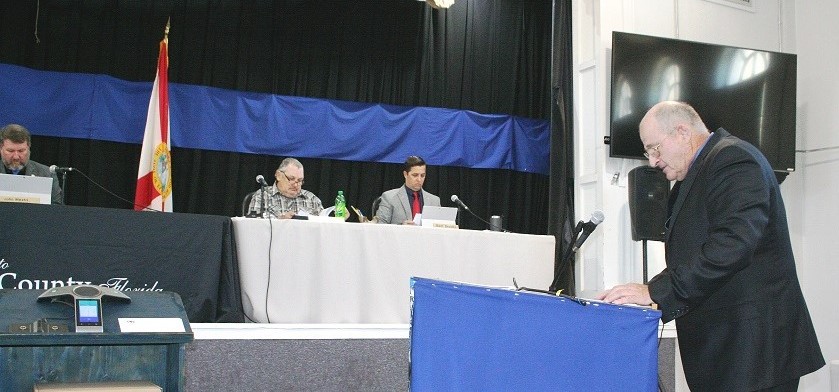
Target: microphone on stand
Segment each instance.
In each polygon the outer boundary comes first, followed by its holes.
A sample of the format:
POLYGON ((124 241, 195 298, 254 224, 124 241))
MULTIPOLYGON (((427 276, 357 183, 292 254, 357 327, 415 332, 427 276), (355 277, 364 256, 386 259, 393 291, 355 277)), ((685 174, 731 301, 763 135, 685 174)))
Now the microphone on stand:
POLYGON ((51 165, 49 168, 50 173, 53 174, 61 174, 69 172, 76 170, 75 169, 71 167, 59 167, 55 165, 51 165))
MULTIPOLYGON (((473 216, 489 226, 490 228, 495 227, 493 224, 482 218, 476 214, 461 200, 460 200, 458 196, 453 194, 450 199, 454 202, 461 208, 467 211, 473 216)), ((508 232, 508 230, 499 227, 500 231, 508 232)))
POLYGON ((591 215, 591 217, 589 221, 585 223, 582 223, 582 230, 579 236, 575 242, 572 248, 573 251, 577 251, 582 245, 588 237, 595 229, 599 224, 603 222, 605 218, 603 212, 599 210, 595 210, 591 215))
POLYGON ((459 206, 465 210, 469 211, 471 214, 471 211, 467 205, 461 200, 457 197, 459 196, 453 194, 450 199, 451 199, 452 202, 454 202, 459 205, 459 206))
POLYGON ((556 259, 554 267, 554 279, 549 287, 548 291, 556 293, 559 288, 559 280, 561 273, 565 268, 569 268, 573 265, 571 260, 573 256, 599 224, 603 222, 605 218, 603 212, 599 210, 595 210, 592 214, 588 222, 579 221, 572 234, 574 241, 573 247, 567 248, 561 259, 556 259))
POLYGON ((263 187, 267 187, 269 186, 266 181, 263 175, 262 176, 261 174, 256 176, 256 182, 263 187))
MULTIPOLYGON (((256 176, 256 181, 260 186, 260 199, 258 215, 260 217, 265 217, 265 212, 266 208, 265 204, 266 194, 266 188, 269 186, 265 180, 264 176, 260 174, 256 176)), ((268 211, 270 214, 272 208, 268 205, 268 211)))
MULTIPOLYGON (((58 175, 60 175, 60 188, 62 193, 66 193, 65 191, 66 187, 66 180, 68 172, 74 171, 74 168, 70 167, 59 167, 55 165, 51 165, 49 168, 50 173, 58 179, 58 175)), ((62 194, 61 197, 62 198, 65 196, 62 194)))

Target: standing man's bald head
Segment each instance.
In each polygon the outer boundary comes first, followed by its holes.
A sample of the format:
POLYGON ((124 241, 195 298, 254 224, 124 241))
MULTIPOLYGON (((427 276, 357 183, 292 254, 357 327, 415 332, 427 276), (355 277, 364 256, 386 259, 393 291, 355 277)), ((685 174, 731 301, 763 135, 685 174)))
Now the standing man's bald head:
POLYGON ((673 101, 663 101, 653 106, 645 115, 639 125, 639 132, 650 166, 661 168, 669 180, 680 181, 684 179, 696 153, 702 146, 709 136, 707 128, 695 109, 686 103, 673 101))

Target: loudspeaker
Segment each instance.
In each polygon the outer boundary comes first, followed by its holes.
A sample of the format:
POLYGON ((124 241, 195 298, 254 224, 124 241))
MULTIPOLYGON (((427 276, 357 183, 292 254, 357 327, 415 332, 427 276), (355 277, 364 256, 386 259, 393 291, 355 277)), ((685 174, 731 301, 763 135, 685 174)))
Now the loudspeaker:
POLYGON ((664 241, 665 226, 668 216, 668 201, 670 190, 670 184, 663 172, 659 169, 647 166, 641 166, 630 170, 628 177, 628 188, 632 235, 633 241, 647 240, 664 241))

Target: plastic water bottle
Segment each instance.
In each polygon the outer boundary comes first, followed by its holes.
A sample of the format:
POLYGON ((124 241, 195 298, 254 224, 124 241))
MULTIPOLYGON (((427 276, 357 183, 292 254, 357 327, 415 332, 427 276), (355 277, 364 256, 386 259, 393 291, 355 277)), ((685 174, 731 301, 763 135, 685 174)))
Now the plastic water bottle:
POLYGON ((335 200, 335 204, 334 215, 335 217, 339 218, 348 219, 348 209, 347 211, 345 196, 343 195, 343 191, 339 190, 335 200))

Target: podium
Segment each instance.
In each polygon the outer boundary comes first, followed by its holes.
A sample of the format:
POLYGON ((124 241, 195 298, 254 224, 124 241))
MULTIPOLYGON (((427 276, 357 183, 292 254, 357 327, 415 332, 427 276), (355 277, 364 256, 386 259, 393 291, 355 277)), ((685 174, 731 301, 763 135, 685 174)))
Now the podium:
POLYGON ((131 381, 150 381, 166 391, 183 391, 184 346, 194 339, 183 304, 177 294, 170 292, 129 292, 131 303, 119 302, 106 299, 102 301, 104 321, 102 333, 74 333, 74 309, 71 301, 61 302, 38 302, 37 298, 44 290, 27 290, 1 289, 0 295, 0 349, 0 391, 12 391, 33 390, 34 385, 40 383, 61 383, 131 381), (183 323, 185 332, 138 332, 124 333, 120 331, 118 318, 180 318, 183 323), (19 325, 37 322, 57 327, 47 329, 59 332, 19 332, 19 325), (10 332, 10 327, 14 327, 16 332, 10 332))
POLYGON ((419 278, 412 280, 412 311, 410 353, 410 385, 412 391, 656 391, 658 370, 657 331, 661 312, 648 308, 615 305, 510 289, 481 286, 419 278))

